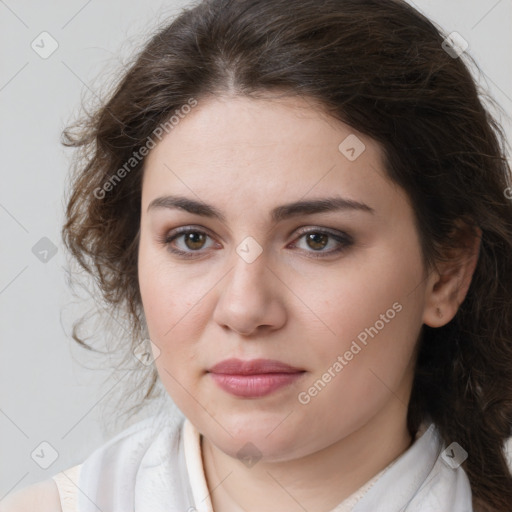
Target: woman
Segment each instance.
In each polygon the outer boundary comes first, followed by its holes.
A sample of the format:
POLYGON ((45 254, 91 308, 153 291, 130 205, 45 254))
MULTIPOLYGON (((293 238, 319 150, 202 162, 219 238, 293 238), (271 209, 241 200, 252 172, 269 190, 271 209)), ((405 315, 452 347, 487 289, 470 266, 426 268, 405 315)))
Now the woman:
POLYGON ((503 132, 482 104, 458 39, 444 35, 427 19, 401 0, 209 0, 184 12, 149 41, 107 102, 67 136, 66 144, 86 150, 77 161, 63 234, 65 242, 84 269, 96 278, 101 294, 116 311, 130 314, 134 353, 145 363, 154 362, 153 377, 145 382, 147 399, 153 394, 157 377, 184 416, 178 419, 161 414, 135 424, 95 451, 85 462, 13 497, 4 510, 23 510, 36 501, 39 509, 93 511, 381 511, 511 511, 512 477, 503 446, 512 433, 512 210, 503 132))

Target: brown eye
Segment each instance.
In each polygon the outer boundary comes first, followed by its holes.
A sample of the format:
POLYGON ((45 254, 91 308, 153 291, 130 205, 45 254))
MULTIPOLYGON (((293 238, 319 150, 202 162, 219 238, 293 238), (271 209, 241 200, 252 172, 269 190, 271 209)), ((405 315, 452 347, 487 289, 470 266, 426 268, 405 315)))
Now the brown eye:
POLYGON ((191 228, 179 228, 166 235, 161 239, 161 243, 166 247, 168 251, 174 254, 185 257, 196 257, 200 256, 209 248, 218 248, 219 246, 214 243, 212 237, 205 232, 196 228, 189 227, 191 228))
MULTIPOLYGON (((332 232, 324 230, 316 229, 315 230, 303 231, 301 235, 291 244, 293 248, 298 248, 313 257, 327 257, 344 251, 354 244, 354 240, 349 234, 339 231, 332 232)), ((223 247, 216 243, 209 234, 199 229, 190 227, 179 228, 169 233, 159 240, 166 247, 168 251, 181 257, 188 258, 197 258, 203 256, 206 249, 219 249, 223 247)))
POLYGON ((299 237, 292 245, 304 251, 314 257, 327 257, 344 251, 354 244, 354 239, 347 233, 339 231, 333 232, 322 229, 310 230, 308 231, 303 231, 299 232, 299 237))
POLYGON ((206 234, 199 232, 190 232, 183 235, 184 237, 184 242, 187 248, 193 250, 198 250, 202 248, 205 243, 206 239, 206 234))
POLYGON ((308 233, 306 236, 306 242, 308 246, 312 249, 316 250, 320 250, 324 248, 328 244, 329 236, 323 233, 308 233))

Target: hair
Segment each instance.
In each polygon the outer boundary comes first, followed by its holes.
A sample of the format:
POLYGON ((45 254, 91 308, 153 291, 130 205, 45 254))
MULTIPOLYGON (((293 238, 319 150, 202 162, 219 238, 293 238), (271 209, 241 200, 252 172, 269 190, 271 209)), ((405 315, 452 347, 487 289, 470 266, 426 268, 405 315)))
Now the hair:
MULTIPOLYGON (((482 231, 477 265, 468 291, 454 318, 442 328, 423 326, 417 349, 417 362, 407 418, 409 432, 414 435, 422 421, 431 417, 446 444, 456 441, 470 453, 463 465, 471 484, 474 508, 483 512, 512 510, 512 479, 503 445, 512 434, 512 204, 506 196, 511 182, 504 131, 483 100, 493 101, 476 83, 469 66, 479 67, 467 53, 457 57, 446 52, 445 34, 428 19, 402 0, 206 0, 185 10, 154 33, 123 73, 107 101, 63 131, 63 144, 81 149, 75 160, 62 235, 67 248, 86 274, 94 278, 100 294, 111 309, 125 315, 130 325, 131 347, 123 340, 123 347, 132 349, 140 340, 145 327, 137 271, 142 176, 145 158, 132 160, 135 153, 189 103, 217 96, 237 95, 255 99, 279 93, 316 102, 327 114, 377 141, 382 148, 387 176, 408 194, 413 208, 426 268, 433 269, 454 248, 463 247, 466 234, 482 231)), ((157 372, 151 367, 152 377, 145 384, 144 400, 154 396, 157 372)), ((88 347, 74 329, 73 338, 88 347)))

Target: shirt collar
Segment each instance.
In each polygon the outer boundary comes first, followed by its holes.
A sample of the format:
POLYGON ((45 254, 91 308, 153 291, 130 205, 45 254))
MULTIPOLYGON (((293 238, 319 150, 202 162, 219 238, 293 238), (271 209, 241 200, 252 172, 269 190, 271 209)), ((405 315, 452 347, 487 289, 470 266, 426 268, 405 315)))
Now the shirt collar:
POLYGON ((210 495, 206 481, 202 459, 201 446, 201 438, 200 434, 194 425, 186 417, 183 426, 183 438, 186 466, 189 478, 190 485, 197 512, 213 512, 213 507, 211 501, 210 495))
MULTIPOLYGON (((469 483, 462 468, 453 469, 443 462, 442 457, 443 446, 438 432, 433 422, 422 423, 412 446, 352 495, 349 499, 359 494, 363 495, 353 507, 353 512, 392 512, 405 511, 415 503, 423 501, 426 507, 434 499, 427 494, 434 491, 434 495, 444 494, 453 495, 458 494, 458 508, 449 510, 466 512, 471 510, 469 483)), ((197 512, 214 512, 205 476, 201 450, 201 435, 192 423, 186 418, 182 426, 185 460, 191 489, 197 512)), ((345 500, 333 510, 338 510, 347 502, 345 500)), ((415 510, 432 510, 425 508, 409 508, 415 510)), ((439 506, 444 507, 440 501, 439 506)))

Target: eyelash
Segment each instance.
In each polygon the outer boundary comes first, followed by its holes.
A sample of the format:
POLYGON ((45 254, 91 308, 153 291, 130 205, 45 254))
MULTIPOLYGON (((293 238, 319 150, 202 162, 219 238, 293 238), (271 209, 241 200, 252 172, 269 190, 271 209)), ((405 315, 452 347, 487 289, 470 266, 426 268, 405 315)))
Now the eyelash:
MULTIPOLYGON (((342 232, 333 232, 326 229, 318 229, 299 230, 297 241, 308 234, 319 234, 328 236, 333 239, 341 245, 339 248, 325 252, 326 251, 305 251, 312 254, 312 258, 323 258, 340 253, 350 247, 354 242, 352 237, 346 233, 342 232)), ((196 258, 201 254, 201 250, 193 251, 184 251, 171 247, 171 243, 181 236, 192 233, 196 233, 203 234, 211 238, 209 234, 201 229, 190 227, 178 228, 169 234, 165 235, 158 241, 166 247, 168 251, 181 257, 188 258, 196 258)))

